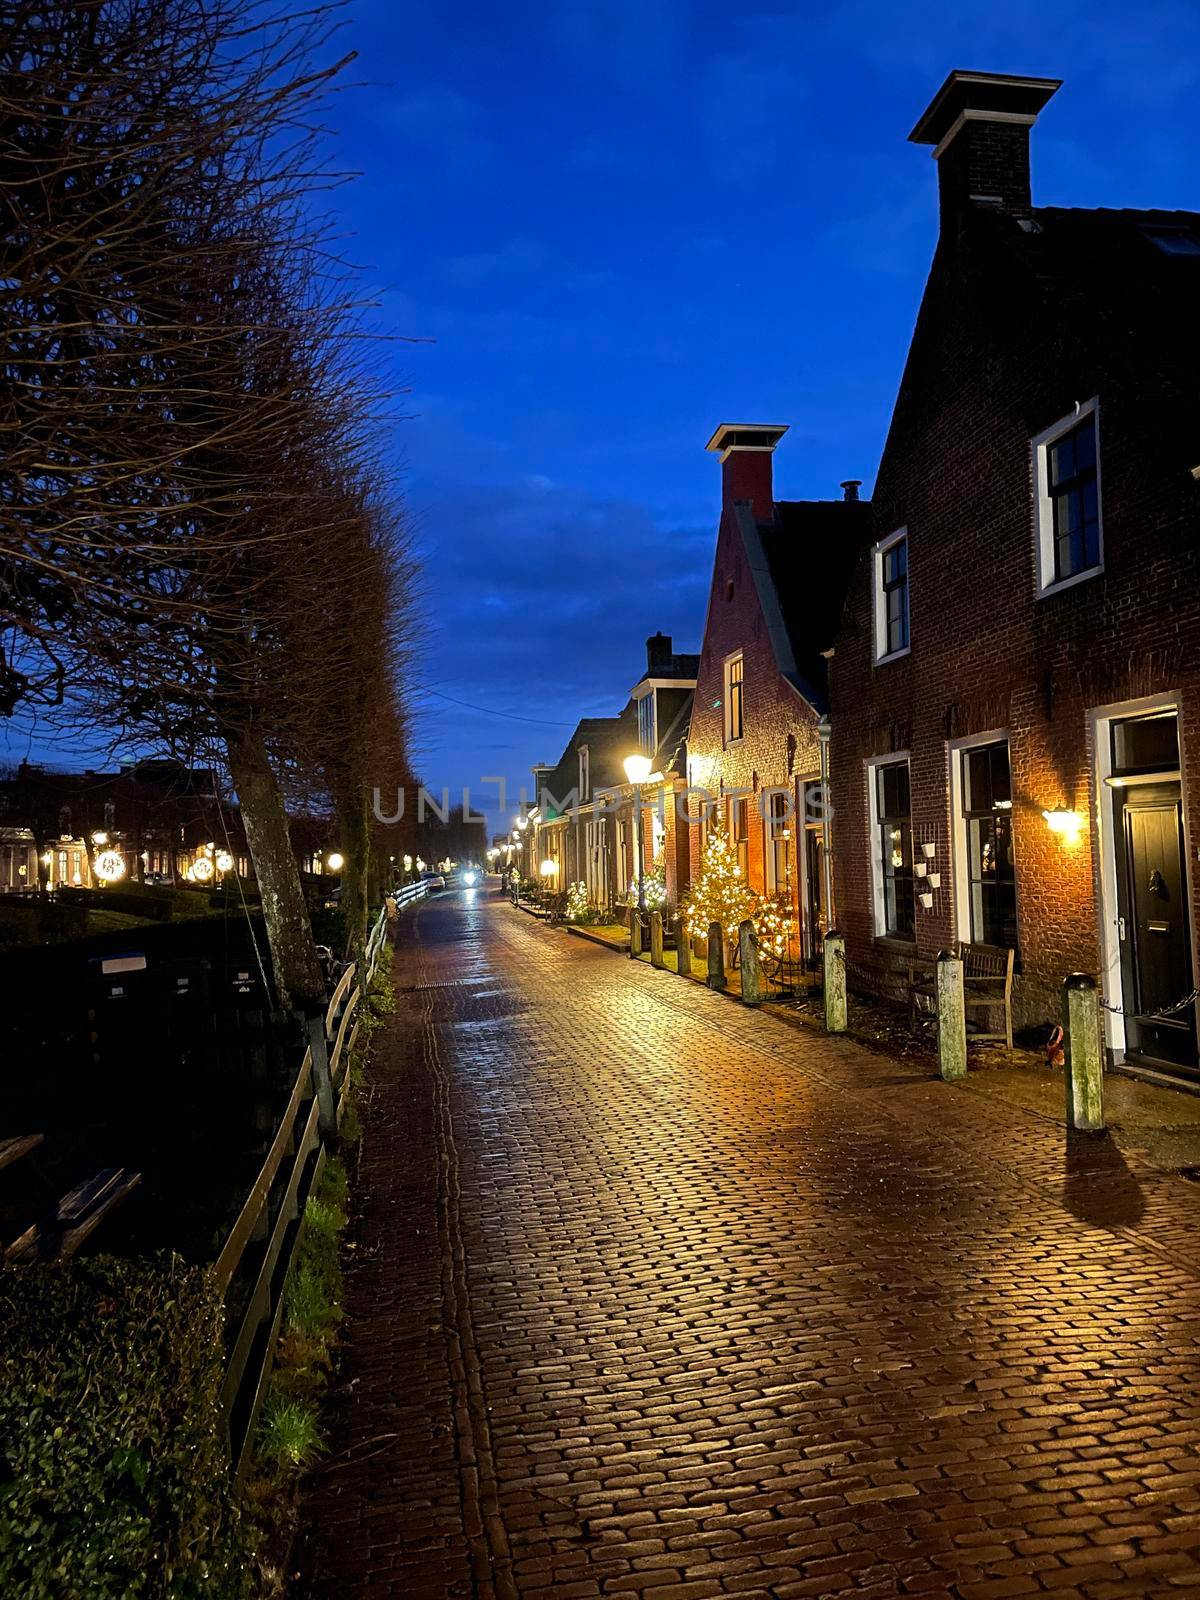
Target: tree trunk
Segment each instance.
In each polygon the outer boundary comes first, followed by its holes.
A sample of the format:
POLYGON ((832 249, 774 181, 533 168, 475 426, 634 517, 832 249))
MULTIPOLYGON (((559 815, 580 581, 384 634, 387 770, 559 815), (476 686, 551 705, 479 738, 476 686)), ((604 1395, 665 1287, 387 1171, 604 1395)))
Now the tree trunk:
POLYGON ((365 790, 351 785, 335 792, 335 808, 340 834, 340 849, 344 859, 341 875, 340 903, 345 925, 347 946, 346 956, 359 961, 366 946, 368 917, 368 879, 371 845, 368 824, 368 804, 365 790))
POLYGON ((327 996, 290 835, 282 795, 263 742, 255 730, 248 728, 227 734, 226 745, 231 773, 260 892, 280 1004, 284 1008, 310 1014, 323 1008, 327 996))

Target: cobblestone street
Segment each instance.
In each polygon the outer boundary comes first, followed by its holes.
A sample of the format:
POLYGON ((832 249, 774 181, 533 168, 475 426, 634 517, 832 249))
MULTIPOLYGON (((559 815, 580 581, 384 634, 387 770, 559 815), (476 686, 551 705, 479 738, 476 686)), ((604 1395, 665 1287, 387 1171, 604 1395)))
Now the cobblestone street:
POLYGON ((1200 1593, 1200 1189, 1097 1140, 1066 1148, 1060 1126, 867 1049, 766 1015, 543 925, 483 894, 427 902, 406 919, 396 960, 397 1014, 375 1045, 348 1285, 348 1313, 328 1453, 307 1484, 299 1592, 316 1600, 473 1596, 704 1600, 711 1596, 1154 1596, 1200 1593))

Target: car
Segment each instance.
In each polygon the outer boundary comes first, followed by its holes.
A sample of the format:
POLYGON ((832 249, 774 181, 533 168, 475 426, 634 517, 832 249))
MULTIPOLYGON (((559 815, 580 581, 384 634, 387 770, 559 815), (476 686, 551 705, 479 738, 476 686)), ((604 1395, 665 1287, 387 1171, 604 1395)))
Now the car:
POLYGON ((445 890, 447 886, 445 876, 440 872, 429 871, 422 874, 422 880, 428 893, 445 890))

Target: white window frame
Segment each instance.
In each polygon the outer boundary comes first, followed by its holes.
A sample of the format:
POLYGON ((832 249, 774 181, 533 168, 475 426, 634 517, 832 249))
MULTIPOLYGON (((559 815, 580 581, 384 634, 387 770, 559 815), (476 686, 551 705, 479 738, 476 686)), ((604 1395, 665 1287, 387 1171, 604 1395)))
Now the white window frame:
POLYGON ((590 778, 590 750, 588 745, 580 745, 578 749, 578 762, 579 796, 580 803, 586 803, 591 799, 590 778))
POLYGON ((746 708, 745 701, 745 667, 743 651, 739 650, 727 655, 723 664, 723 720, 724 742, 726 746, 740 742, 745 733, 746 708), (736 662, 741 664, 742 672, 740 683, 740 730, 735 736, 732 732, 731 713, 731 669, 736 662))
POLYGON ((650 686, 645 692, 637 697, 639 734, 639 744, 643 754, 653 757, 657 749, 657 717, 656 690, 650 686), (650 704, 650 713, 649 717, 650 737, 648 744, 645 739, 642 724, 642 706, 648 700, 650 704))
POLYGON ((1056 593, 1100 575, 1104 570, 1104 529, 1099 402, 1098 396, 1093 396, 1037 435, 1031 440, 1031 461, 1034 507, 1036 564, 1035 591, 1037 598, 1056 593), (1052 502, 1049 494, 1048 467, 1048 448, 1087 417, 1092 417, 1095 438, 1097 507, 1098 563, 1094 566, 1060 581, 1054 578, 1054 539, 1052 502))
POLYGON ((887 619, 883 586, 883 567, 885 555, 900 542, 908 540, 908 529, 903 525, 874 546, 872 563, 873 585, 874 657, 878 665, 907 656, 911 650, 911 564, 906 561, 905 603, 907 643, 899 649, 887 651, 887 619))
MULTIPOLYGON (((957 939, 964 944, 972 941, 970 909, 969 862, 969 845, 966 819, 963 813, 964 786, 962 772, 962 755, 970 749, 1003 741, 1009 746, 1010 783, 1012 772, 1012 742, 1010 733, 1006 728, 967 736, 947 743, 948 776, 951 805, 951 846, 953 893, 952 917, 957 939)), ((1018 908, 1018 930, 1020 911, 1020 870, 1015 861, 1014 867, 1018 908)), ((1014 858, 1017 849, 1016 830, 1013 826, 1014 858)))
MULTIPOLYGON (((911 758, 908 750, 867 758, 864 763, 868 803, 868 843, 872 890, 873 926, 875 938, 891 939, 903 944, 916 942, 915 911, 912 939, 887 931, 882 865, 878 851, 880 820, 878 805, 877 769, 905 762, 909 770, 910 808, 910 830, 912 826, 912 781, 911 758)), ((915 853, 916 842, 914 833, 913 847, 915 853)), ((914 898, 917 893, 914 880, 914 898)))

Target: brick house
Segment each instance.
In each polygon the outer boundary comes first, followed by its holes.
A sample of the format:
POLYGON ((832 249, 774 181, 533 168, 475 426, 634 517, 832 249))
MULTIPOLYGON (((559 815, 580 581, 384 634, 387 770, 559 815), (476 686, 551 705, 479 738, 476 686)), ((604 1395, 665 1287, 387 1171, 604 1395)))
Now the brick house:
POLYGON ((671 637, 658 632, 646 641, 646 668, 618 716, 582 719, 554 768, 541 765, 533 769, 538 805, 533 856, 557 864, 551 880, 560 888, 582 880, 594 905, 609 909, 623 902, 638 871, 634 829, 634 793, 623 770, 625 758, 637 752, 647 757, 658 780, 645 786, 642 821, 644 873, 661 871, 668 901, 674 906, 688 883, 687 831, 677 823, 675 798, 685 785, 688 731, 698 656, 675 653, 671 637))
POLYGON ((1104 1014, 1111 1059, 1196 1068, 1196 1007, 1150 1015, 1187 997, 1196 979, 1196 847, 1200 842, 1200 343, 1195 312, 1200 284, 1200 214, 1179 212, 1044 208, 1031 205, 1030 132, 1057 81, 952 72, 910 137, 934 148, 940 193, 940 233, 873 495, 874 546, 859 562, 832 660, 832 773, 839 914, 851 963, 878 974, 962 940, 1009 946, 1018 953, 1013 1007, 1018 1027, 1057 1020, 1061 979, 1075 969, 1098 974, 1107 1000, 1128 1014, 1104 1014))
POLYGON ((707 819, 698 795, 687 802, 697 820, 689 830, 692 872, 697 871, 711 821, 718 816, 739 856, 743 874, 755 891, 790 903, 803 954, 815 957, 826 920, 819 727, 826 710, 826 659, 857 551, 870 539, 870 509, 857 495, 857 481, 844 483, 841 501, 775 501, 773 489, 773 452, 787 428, 779 425, 722 424, 707 445, 723 466, 721 510, 688 745, 688 784, 712 797, 707 819))

